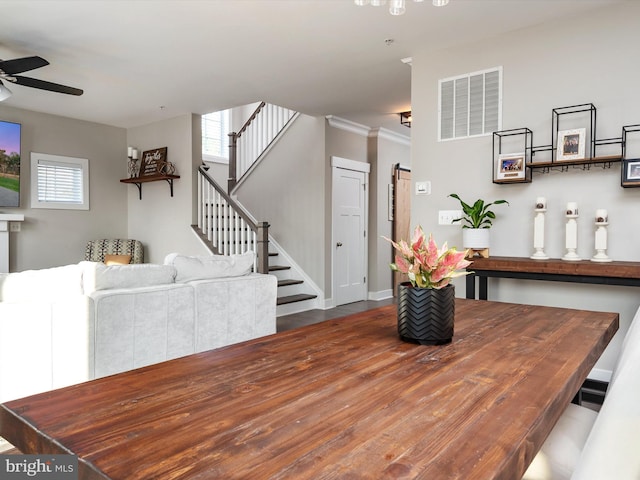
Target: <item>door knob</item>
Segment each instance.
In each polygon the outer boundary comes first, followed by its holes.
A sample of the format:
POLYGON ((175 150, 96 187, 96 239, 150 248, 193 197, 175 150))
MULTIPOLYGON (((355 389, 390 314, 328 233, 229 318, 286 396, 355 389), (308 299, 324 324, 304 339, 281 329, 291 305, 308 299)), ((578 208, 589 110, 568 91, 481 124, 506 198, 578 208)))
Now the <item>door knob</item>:
POLYGON ((341 247, 343 244, 341 242, 337 242, 336 247, 341 247))

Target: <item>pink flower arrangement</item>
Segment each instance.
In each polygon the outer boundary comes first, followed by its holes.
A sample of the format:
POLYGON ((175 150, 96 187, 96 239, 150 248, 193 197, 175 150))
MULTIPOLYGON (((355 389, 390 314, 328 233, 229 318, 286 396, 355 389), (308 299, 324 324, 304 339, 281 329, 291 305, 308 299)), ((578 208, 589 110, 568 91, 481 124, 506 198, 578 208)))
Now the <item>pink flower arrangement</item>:
POLYGON ((428 239, 421 226, 417 226, 414 231, 410 246, 403 240, 397 243, 385 237, 394 247, 398 251, 395 256, 395 263, 389 264, 392 270, 407 274, 414 287, 440 289, 448 285, 453 278, 469 274, 463 270, 473 262, 466 260, 467 250, 458 252, 455 248, 448 248, 446 241, 440 250, 430 234, 428 239))

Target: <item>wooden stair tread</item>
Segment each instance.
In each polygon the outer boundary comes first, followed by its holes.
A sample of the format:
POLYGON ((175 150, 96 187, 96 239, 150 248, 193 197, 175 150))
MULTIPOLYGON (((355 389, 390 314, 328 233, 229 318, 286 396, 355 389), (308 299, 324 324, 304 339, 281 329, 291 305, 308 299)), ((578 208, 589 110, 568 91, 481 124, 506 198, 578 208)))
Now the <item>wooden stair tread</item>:
POLYGON ((291 279, 284 279, 278 281, 278 287, 285 286, 295 285, 304 283, 304 281, 303 280, 291 279))
POLYGON ((295 294, 297 295, 286 296, 277 298, 277 305, 281 305, 286 304, 317 298, 317 295, 303 294, 295 294))
POLYGON ((287 270, 291 268, 290 266, 276 265, 269 265, 269 271, 274 271, 287 270))

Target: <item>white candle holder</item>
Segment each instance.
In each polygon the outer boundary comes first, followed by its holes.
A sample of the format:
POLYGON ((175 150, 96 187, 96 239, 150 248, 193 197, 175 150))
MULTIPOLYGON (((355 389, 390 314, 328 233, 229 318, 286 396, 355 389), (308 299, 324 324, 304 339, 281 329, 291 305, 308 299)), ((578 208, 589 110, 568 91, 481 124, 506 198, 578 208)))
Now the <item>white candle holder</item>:
POLYGON ((580 256, 576 253, 577 247, 577 223, 576 219, 578 218, 577 212, 576 214, 567 214, 566 235, 566 246, 567 252, 562 258, 562 260, 569 261, 577 261, 581 260, 580 256))
POLYGON ((134 178, 138 176, 140 167, 140 162, 138 158, 138 149, 132 149, 130 146, 128 149, 128 178, 134 178))
MULTIPOLYGON (((549 258, 544 251, 545 218, 546 208, 535 208, 536 215, 534 221, 534 239, 533 244, 535 252, 530 258, 536 260, 544 260, 549 258)), ((545 204, 538 202, 537 206, 545 204)))
POLYGON ((608 222, 600 222, 596 221, 595 244, 596 253, 591 259, 591 261, 596 262, 610 262, 613 260, 606 255, 607 244, 607 228, 608 222))

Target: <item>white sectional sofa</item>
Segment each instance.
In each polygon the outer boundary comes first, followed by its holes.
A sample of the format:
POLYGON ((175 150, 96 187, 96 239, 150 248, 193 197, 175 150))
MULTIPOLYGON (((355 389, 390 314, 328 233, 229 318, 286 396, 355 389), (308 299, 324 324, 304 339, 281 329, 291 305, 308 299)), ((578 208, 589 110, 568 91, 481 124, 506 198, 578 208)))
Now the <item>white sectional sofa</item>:
POLYGON ((275 317, 277 280, 274 276, 248 273, 253 262, 253 253, 231 257, 189 257, 174 255, 167 257, 166 265, 144 264, 120 266, 107 266, 101 263, 87 262, 59 267, 0 275, 0 402, 109 375, 163 361, 275 333, 276 329, 275 317))
POLYGON ((634 317, 626 335, 607 390, 603 404, 598 412, 571 403, 562 415, 525 474, 522 480, 640 480, 640 308, 634 317))

